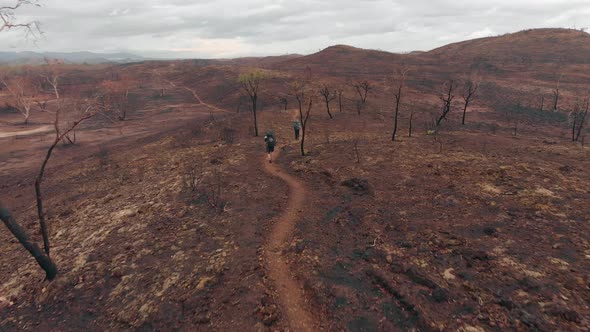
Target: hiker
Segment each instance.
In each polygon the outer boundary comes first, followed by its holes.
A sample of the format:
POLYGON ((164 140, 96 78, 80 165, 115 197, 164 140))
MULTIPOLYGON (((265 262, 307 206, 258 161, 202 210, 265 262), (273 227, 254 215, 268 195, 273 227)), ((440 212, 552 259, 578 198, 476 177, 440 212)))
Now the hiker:
POLYGON ((274 136, 272 131, 268 131, 266 135, 264 136, 264 140, 266 144, 266 150, 268 154, 268 157, 269 163, 272 163, 272 153, 274 152, 274 148, 276 144, 276 140, 274 136))
POLYGON ((300 122, 296 119, 293 124, 294 128, 295 136, 295 140, 299 140, 300 124, 300 122))

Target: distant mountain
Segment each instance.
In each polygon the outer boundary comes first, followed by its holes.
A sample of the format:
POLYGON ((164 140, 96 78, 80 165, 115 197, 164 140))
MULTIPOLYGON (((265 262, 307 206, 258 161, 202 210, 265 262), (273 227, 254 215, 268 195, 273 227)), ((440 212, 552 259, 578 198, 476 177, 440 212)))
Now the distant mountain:
POLYGON ((480 62, 485 61, 497 64, 541 64, 545 63, 564 64, 585 64, 590 63, 590 34, 583 31, 572 29, 530 29, 514 33, 493 37, 474 39, 447 45, 422 54, 427 57, 437 58, 446 62, 480 62))
POLYGON ((86 63, 90 64, 109 63, 125 63, 149 60, 146 58, 128 53, 103 53, 81 52, 72 52, 68 53, 62 52, 44 52, 42 53, 26 51, 24 52, 0 52, 0 64, 35 64, 44 63, 46 58, 52 61, 58 61, 66 63, 86 63))
MULTIPOLYGON (((554 73, 557 67, 570 66, 582 66, 590 64, 590 34, 583 31, 571 29, 532 29, 500 36, 475 39, 451 44, 426 52, 419 51, 402 54, 366 49, 362 49, 344 45, 335 45, 316 53, 275 63, 272 66, 278 69, 305 71, 307 67, 314 72, 346 74, 389 74, 397 66, 406 66, 424 72, 426 67, 431 74, 435 72, 447 77, 451 73, 470 71, 499 75, 503 73, 517 73, 530 72, 540 77, 544 74, 554 73)), ((579 76, 583 73, 579 72, 574 75, 579 76)))

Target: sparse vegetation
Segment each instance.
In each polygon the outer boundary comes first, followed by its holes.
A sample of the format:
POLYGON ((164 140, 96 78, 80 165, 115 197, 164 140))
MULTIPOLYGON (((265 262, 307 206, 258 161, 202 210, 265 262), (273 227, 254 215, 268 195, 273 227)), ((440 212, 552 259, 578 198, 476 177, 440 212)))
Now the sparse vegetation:
POLYGON ((250 99, 251 105, 250 109, 253 115, 254 124, 255 136, 258 137, 258 128, 257 111, 259 92, 261 82, 268 76, 264 71, 257 70, 249 73, 240 75, 239 77, 239 81, 242 86, 243 90, 246 92, 250 99))
MULTIPOLYGON (((516 36, 477 39, 422 53, 396 54, 339 46, 306 56, 186 61, 151 61, 121 65, 46 64, 27 67, 37 92, 30 98, 33 111, 29 126, 22 125, 23 114, 11 109, 15 99, 5 87, 0 93, 0 130, 0 201, 11 206, 0 205, 0 216, 9 231, 1 232, 0 330, 54 329, 151 330, 305 330, 302 326, 333 330, 584 330, 590 316, 585 308, 589 269, 587 187, 590 180, 588 150, 584 145, 590 104, 584 91, 590 78, 577 54, 562 56, 557 97, 545 105, 555 85, 555 54, 568 34, 532 30, 516 36), (278 139, 277 159, 267 163, 258 127, 272 130, 278 139), (455 81, 467 69, 485 73, 478 79, 455 81), (301 123, 301 142, 292 139, 294 116, 301 123), (329 115, 312 111, 318 99, 329 115), (398 138, 407 122, 409 139, 398 138), (31 186, 35 173, 36 211, 31 186), (558 38, 548 48, 547 37, 558 38), (248 104, 251 112, 239 112, 248 104), (45 157, 39 170, 40 152, 45 157)), ((576 31, 576 50, 587 55, 585 43, 576 31)))

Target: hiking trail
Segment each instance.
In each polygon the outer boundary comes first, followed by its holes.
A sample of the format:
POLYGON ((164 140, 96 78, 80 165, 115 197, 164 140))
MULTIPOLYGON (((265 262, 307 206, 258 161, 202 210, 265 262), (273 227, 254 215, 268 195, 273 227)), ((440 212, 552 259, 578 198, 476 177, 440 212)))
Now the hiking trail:
MULTIPOLYGON (((297 331, 313 331, 318 330, 318 326, 307 309, 308 308, 302 288, 294 278, 290 270, 288 262, 283 253, 289 245, 288 241, 292 235, 305 199, 305 189, 301 182, 294 177, 287 174, 275 163, 267 162, 266 153, 262 159, 264 171, 272 176, 277 177, 289 185, 289 196, 287 206, 273 225, 264 249, 264 259, 268 271, 268 275, 279 296, 279 302, 290 330, 297 331)), ((200 104, 213 109, 224 112, 228 111, 206 103, 200 97, 195 90, 185 86, 179 86, 168 80, 169 84, 176 88, 182 88, 190 92, 200 104)), ((281 153, 278 148, 273 157, 273 161, 277 159, 281 153)))
MULTIPOLYGON (((279 295, 279 301, 286 319, 291 330, 296 331, 311 331, 318 330, 318 326, 314 322, 312 315, 307 310, 309 306, 306 302, 302 289, 291 273, 288 262, 283 253, 288 247, 290 238, 293 232, 305 199, 305 188, 299 180, 283 172, 280 167, 273 163, 268 162, 265 155, 262 160, 266 173, 279 178, 289 185, 289 197, 286 209, 280 215, 272 227, 264 253, 264 258, 266 262, 269 276, 273 283, 275 288, 279 295)), ((273 160, 277 159, 281 153, 279 149, 274 154, 273 160)))
POLYGON ((224 112, 229 113, 231 112, 229 111, 207 103, 203 101, 195 90, 185 86, 178 86, 177 84, 172 81, 168 80, 166 80, 171 86, 177 88, 181 88, 190 92, 196 100, 197 101, 202 105, 220 112, 224 112))

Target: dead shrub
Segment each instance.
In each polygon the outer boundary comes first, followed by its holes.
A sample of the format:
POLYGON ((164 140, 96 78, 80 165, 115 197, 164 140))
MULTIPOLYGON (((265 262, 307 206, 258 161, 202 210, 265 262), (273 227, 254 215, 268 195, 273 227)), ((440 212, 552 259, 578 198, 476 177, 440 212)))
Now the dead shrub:
POLYGON ((99 144, 97 156, 98 164, 101 170, 105 169, 106 167, 110 165, 111 161, 108 150, 107 149, 102 143, 100 146, 99 144))
POLYGON ((190 204, 202 204, 206 205, 214 211, 219 213, 223 211, 226 205, 225 195, 224 192, 225 184, 222 173, 217 167, 211 172, 206 172, 203 163, 196 161, 188 164, 185 168, 183 174, 183 182, 185 186, 186 195, 190 204))
POLYGON ((193 193, 198 192, 200 188, 204 178, 203 169, 202 165, 199 163, 191 163, 186 166, 183 177, 184 183, 186 187, 189 191, 193 193))
POLYGON ((235 138, 236 130, 230 127, 225 127, 221 129, 220 133, 220 137, 221 141, 225 142, 226 144, 231 145, 234 143, 235 138))

